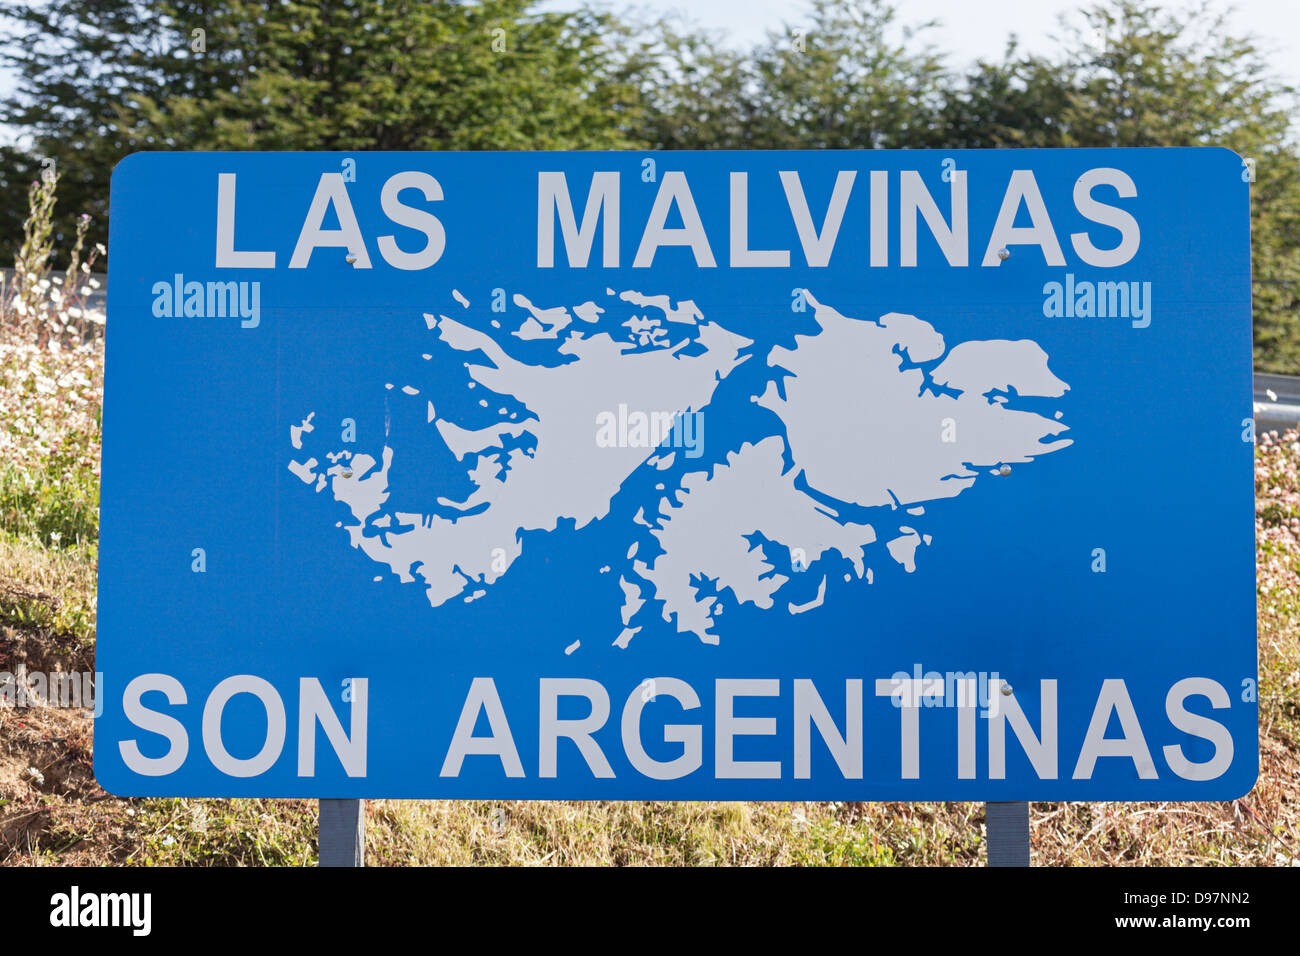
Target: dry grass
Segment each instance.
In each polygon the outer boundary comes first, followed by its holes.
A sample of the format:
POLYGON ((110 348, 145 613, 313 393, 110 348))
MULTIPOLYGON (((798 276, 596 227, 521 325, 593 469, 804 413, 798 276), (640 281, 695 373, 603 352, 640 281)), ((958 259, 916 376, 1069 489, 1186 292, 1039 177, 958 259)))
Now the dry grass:
POLYGON ((94 647, 97 583, 96 578, 96 553, 93 547, 50 548, 30 539, 16 539, 0 536, 0 620, 37 633, 55 633, 74 640, 88 649, 94 647))

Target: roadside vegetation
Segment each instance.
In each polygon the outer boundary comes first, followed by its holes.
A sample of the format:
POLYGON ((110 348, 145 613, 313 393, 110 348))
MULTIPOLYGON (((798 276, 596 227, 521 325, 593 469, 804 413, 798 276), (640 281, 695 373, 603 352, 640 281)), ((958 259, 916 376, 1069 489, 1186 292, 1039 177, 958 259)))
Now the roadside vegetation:
MULTIPOLYGON (((34 183, 17 276, 0 289, 0 671, 93 672, 104 320, 84 307, 95 250, 83 261, 79 242, 68 270, 52 271, 47 236, 57 177, 52 173, 34 183)), ((370 801, 367 805, 367 861, 372 865, 446 864, 859 865, 971 865, 983 862, 983 805, 966 803, 592 803, 449 801, 370 801)), ((1225 803, 1098 804, 1046 803, 1032 805, 1034 862, 1041 865, 1300 865, 1300 434, 1261 436, 1256 462, 1259 629, 1261 778, 1248 797, 1225 803)), ((312 801, 275 800, 120 799, 107 794, 93 781, 90 711, 71 707, 17 707, 0 702, 0 865, 309 865, 315 862, 316 808, 312 801)))

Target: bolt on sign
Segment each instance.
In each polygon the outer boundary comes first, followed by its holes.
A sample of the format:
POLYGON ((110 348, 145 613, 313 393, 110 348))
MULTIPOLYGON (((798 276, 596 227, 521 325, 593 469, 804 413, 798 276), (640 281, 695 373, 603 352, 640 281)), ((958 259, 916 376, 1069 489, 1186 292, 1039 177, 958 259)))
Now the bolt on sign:
POLYGON ((1226 799, 1246 793, 1257 775, 1249 187, 1241 158, 1221 148, 1035 151, 151 153, 129 156, 113 172, 99 603, 104 712, 96 722, 95 772, 106 789, 125 795, 510 798, 1101 800, 1226 799))

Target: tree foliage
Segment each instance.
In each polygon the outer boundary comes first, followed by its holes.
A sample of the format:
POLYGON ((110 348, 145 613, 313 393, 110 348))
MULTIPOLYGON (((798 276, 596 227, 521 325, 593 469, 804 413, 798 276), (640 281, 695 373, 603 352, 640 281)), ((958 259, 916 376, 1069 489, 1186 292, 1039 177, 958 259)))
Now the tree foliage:
POLYGON ((1234 35, 1226 13, 1207 2, 1172 13, 1144 0, 1117 0, 1093 6, 1068 25, 1058 60, 1019 56, 1013 46, 1000 64, 979 64, 945 109, 947 128, 956 134, 949 145, 1077 147, 1224 146, 1256 162, 1256 181, 1251 192, 1254 289, 1254 332, 1256 368, 1300 375, 1300 160, 1291 124, 1296 92, 1273 77, 1258 41, 1234 35))
MULTIPOLYGON (((21 0, 0 3, 0 16, 17 25, 11 42, 0 46, 0 58, 18 73, 18 89, 0 108, 0 119, 30 134, 33 153, 54 159, 63 175, 61 233, 71 236, 71 212, 87 210, 101 223, 95 239, 103 239, 109 172, 119 159, 136 150, 282 150, 612 148, 633 145, 623 131, 639 102, 621 26, 610 16, 589 11, 537 12, 533 0, 261 0, 21 0)), ((16 183, 6 182, 5 206, 17 203, 16 183)))
POLYGON ((737 52, 719 38, 664 26, 653 73, 643 75, 646 107, 642 137, 662 148, 897 148, 930 143, 943 97, 945 76, 938 53, 922 41, 927 27, 910 28, 899 23, 894 5, 880 0, 812 0, 810 20, 772 31, 753 50, 737 52))
POLYGON ((0 19, 16 26, 0 57, 19 77, 18 89, 0 104, 0 119, 27 134, 26 148, 0 150, 0 241, 18 234, 27 185, 52 158, 62 177, 59 235, 72 237, 74 213, 90 211, 98 223, 90 239, 103 240, 109 171, 122 156, 139 149, 391 149, 1044 147, 1221 145, 1257 161, 1253 203, 1256 356, 1259 367, 1300 374, 1300 165, 1293 125, 1295 93, 1271 75, 1259 41, 1235 34, 1228 16, 1210 0, 1172 12, 1148 0, 1104 0, 1067 19, 1053 56, 1025 54, 1012 38, 1001 58, 954 70, 928 40, 928 24, 905 24, 892 0, 812 0, 809 13, 744 50, 681 21, 646 22, 585 9, 543 12, 528 0, 0 0, 0 19))

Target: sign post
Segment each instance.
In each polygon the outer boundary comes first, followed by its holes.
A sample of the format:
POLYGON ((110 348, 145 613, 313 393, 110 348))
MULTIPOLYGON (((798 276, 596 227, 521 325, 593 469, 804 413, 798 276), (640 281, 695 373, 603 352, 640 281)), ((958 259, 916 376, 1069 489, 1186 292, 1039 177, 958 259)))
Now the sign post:
POLYGON ((362 798, 798 800, 967 800, 988 802, 990 861, 1025 861, 1028 807, 1018 800, 1224 800, 1249 791, 1257 772, 1249 187, 1238 156, 1220 148, 1116 150, 390 153, 139 153, 112 175, 98 647, 105 691, 94 751, 98 780, 114 794, 320 798, 322 861, 359 856, 362 798))
POLYGON ((987 865, 991 867, 1028 867, 1031 863, 1031 847, 1029 821, 1029 804, 1025 802, 988 802, 986 806, 986 829, 987 865))
POLYGON ((320 799, 319 805, 318 840, 318 862, 320 867, 364 867, 364 801, 356 799, 320 799))

